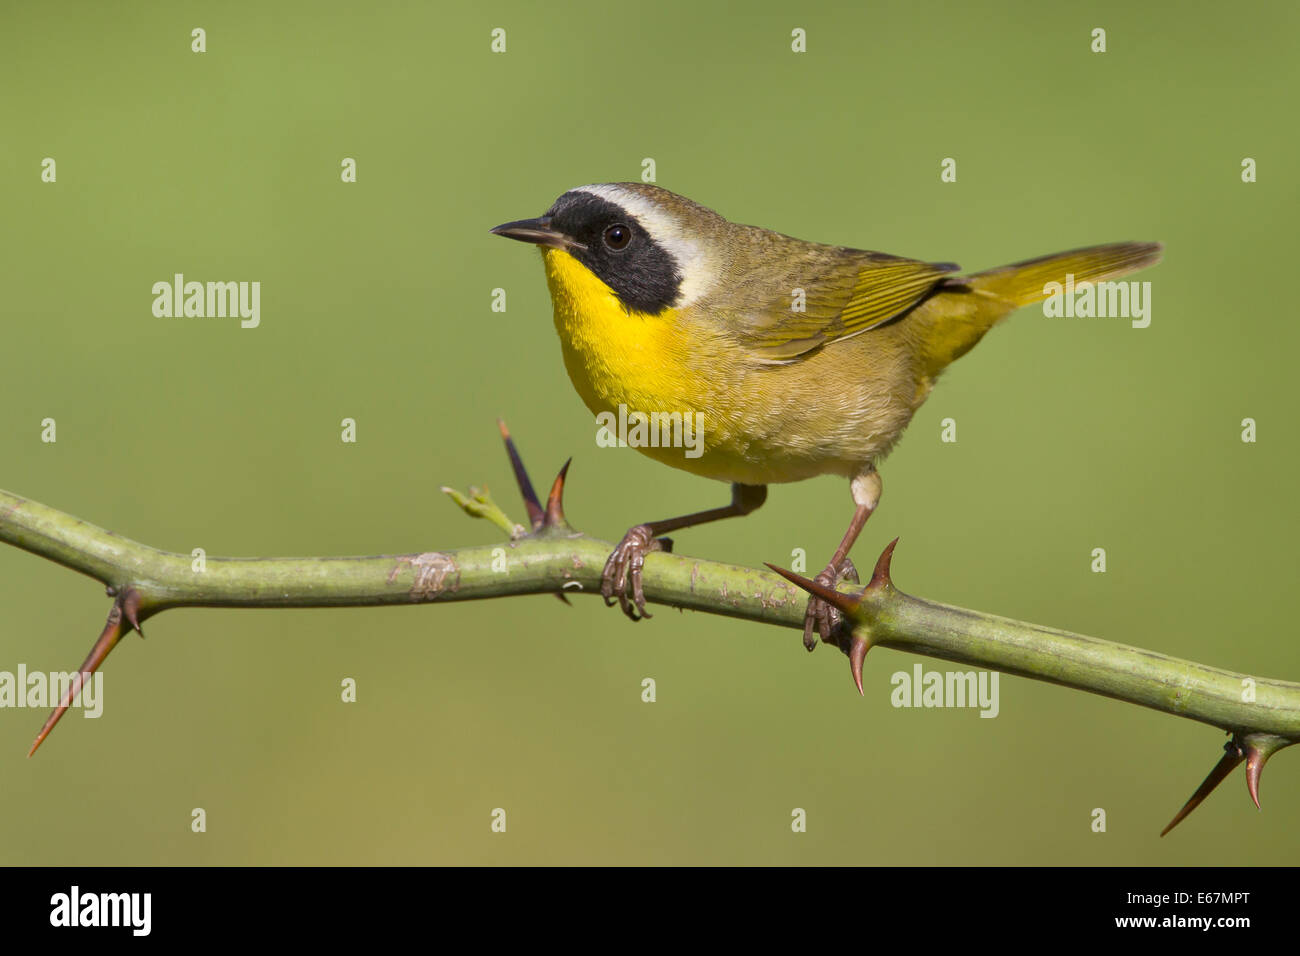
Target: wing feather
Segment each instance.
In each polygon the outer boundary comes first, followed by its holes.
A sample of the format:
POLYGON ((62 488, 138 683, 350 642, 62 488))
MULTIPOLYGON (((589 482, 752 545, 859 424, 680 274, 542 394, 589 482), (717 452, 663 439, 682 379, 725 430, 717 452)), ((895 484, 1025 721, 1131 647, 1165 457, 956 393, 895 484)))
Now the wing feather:
MULTIPOLYGON (((960 268, 954 263, 930 263, 860 250, 823 246, 796 258, 774 294, 760 296, 762 302, 746 301, 734 326, 738 341, 764 362, 785 362, 835 341, 869 331, 907 313, 927 298, 944 279, 960 268)), ((748 286, 751 296, 754 289, 774 289, 770 276, 767 281, 748 286)))

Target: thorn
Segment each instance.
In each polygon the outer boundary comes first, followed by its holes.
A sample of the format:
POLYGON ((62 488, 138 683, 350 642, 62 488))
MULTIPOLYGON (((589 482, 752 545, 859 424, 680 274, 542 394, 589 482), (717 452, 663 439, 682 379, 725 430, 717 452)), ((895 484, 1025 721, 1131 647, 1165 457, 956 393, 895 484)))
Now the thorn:
POLYGON ((567 526, 563 508, 563 494, 567 473, 572 460, 570 457, 560 469, 549 494, 543 524, 546 528, 567 526))
POLYGON ((1247 758, 1246 777, 1248 791, 1257 809, 1261 809, 1258 794, 1258 789, 1263 767, 1268 755, 1252 744, 1247 748, 1247 758))
POLYGON ((863 663, 870 646, 869 642, 859 635, 855 634, 852 639, 852 643, 849 653, 851 672, 860 696, 864 696, 862 673, 863 663))
POLYGON ((1264 765, 1276 751, 1290 745, 1295 741, 1289 742, 1277 737, 1268 735, 1250 735, 1245 738, 1245 750, 1247 762, 1246 774, 1248 791, 1256 807, 1260 808, 1258 791, 1264 765))
POLYGON ((872 577, 867 585, 868 589, 893 589, 891 574, 892 555, 899 540, 896 536, 883 550, 875 566, 872 577))
POLYGON ((504 420, 498 418, 498 426, 509 456, 516 481, 523 499, 533 532, 542 527, 545 521, 545 514, 534 490, 525 467, 518 453, 504 420))
POLYGON ((836 590, 767 562, 765 565, 792 583, 817 597, 821 598, 835 607, 843 613, 852 616, 858 607, 860 602, 857 596, 836 590))
POLYGON ((122 604, 125 615, 132 628, 144 639, 144 635, 138 617, 140 598, 139 592, 133 588, 128 588, 124 595, 122 604))
POLYGON ((1167 834, 1193 811, 1231 772, 1245 758, 1245 754, 1235 736, 1224 745, 1225 754, 1182 808, 1161 832, 1161 838, 1167 834))
MULTIPOLYGON (((30 758, 57 724, 85 682, 100 666, 122 637, 124 596, 118 596, 110 610, 104 628, 55 709, 47 719, 26 755, 30 758)), ((126 593, 136 595, 136 605, 138 609, 138 592, 131 589, 126 593)), ((135 614, 135 608, 130 613, 135 614)))
POLYGON ((572 605, 571 603, 565 594, 561 592, 555 592, 555 596, 564 604, 571 607, 572 605))

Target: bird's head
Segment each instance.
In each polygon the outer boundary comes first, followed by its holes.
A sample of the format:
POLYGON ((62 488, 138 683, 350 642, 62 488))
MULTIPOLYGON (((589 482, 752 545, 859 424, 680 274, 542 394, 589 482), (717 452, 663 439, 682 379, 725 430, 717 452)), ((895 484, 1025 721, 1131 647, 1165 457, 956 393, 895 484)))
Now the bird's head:
POLYGON ((507 222, 490 230, 494 234, 541 245, 553 282, 570 285, 599 280, 629 313, 658 315, 670 308, 683 308, 700 298, 715 281, 719 264, 715 239, 726 221, 710 210, 657 186, 639 183, 611 183, 582 186, 562 194, 542 217, 507 222))

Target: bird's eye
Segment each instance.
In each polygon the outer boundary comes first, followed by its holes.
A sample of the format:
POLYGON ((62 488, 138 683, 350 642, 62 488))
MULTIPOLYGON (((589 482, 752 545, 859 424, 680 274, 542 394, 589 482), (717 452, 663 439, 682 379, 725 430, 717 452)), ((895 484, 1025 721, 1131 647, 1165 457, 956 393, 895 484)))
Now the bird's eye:
POLYGON ((606 229, 603 236, 605 244, 611 249, 617 251, 626 247, 631 239, 631 231, 625 224, 613 224, 606 229))

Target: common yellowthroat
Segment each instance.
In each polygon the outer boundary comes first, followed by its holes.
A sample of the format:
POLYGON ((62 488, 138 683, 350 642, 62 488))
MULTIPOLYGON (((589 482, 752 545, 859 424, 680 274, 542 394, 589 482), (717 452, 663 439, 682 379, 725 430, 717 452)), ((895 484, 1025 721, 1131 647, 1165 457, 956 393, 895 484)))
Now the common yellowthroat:
MULTIPOLYGON (((1072 250, 963 276, 954 263, 931 263, 875 252, 803 241, 765 229, 731 222, 712 210, 652 184, 614 183, 583 186, 562 194, 542 217, 497 225, 493 234, 540 245, 567 371, 580 396, 593 412, 702 416, 704 445, 695 456, 663 445, 638 446, 640 451, 664 463, 733 485, 730 505, 631 527, 604 567, 602 595, 635 621, 646 613, 641 574, 646 553, 668 546, 660 534, 754 511, 765 501, 767 484, 796 481, 827 473, 847 476, 856 510, 838 547, 817 582, 833 587, 846 577, 858 580, 848 554, 881 494, 877 463, 891 449, 946 367, 973 347, 993 325, 1017 308, 1046 298, 1045 285, 1073 275, 1076 284, 1113 278, 1156 263, 1162 251, 1158 243, 1125 242, 1072 250)), ((803 642, 812 651, 816 637, 837 642, 838 611, 814 597, 806 612, 803 642)))

